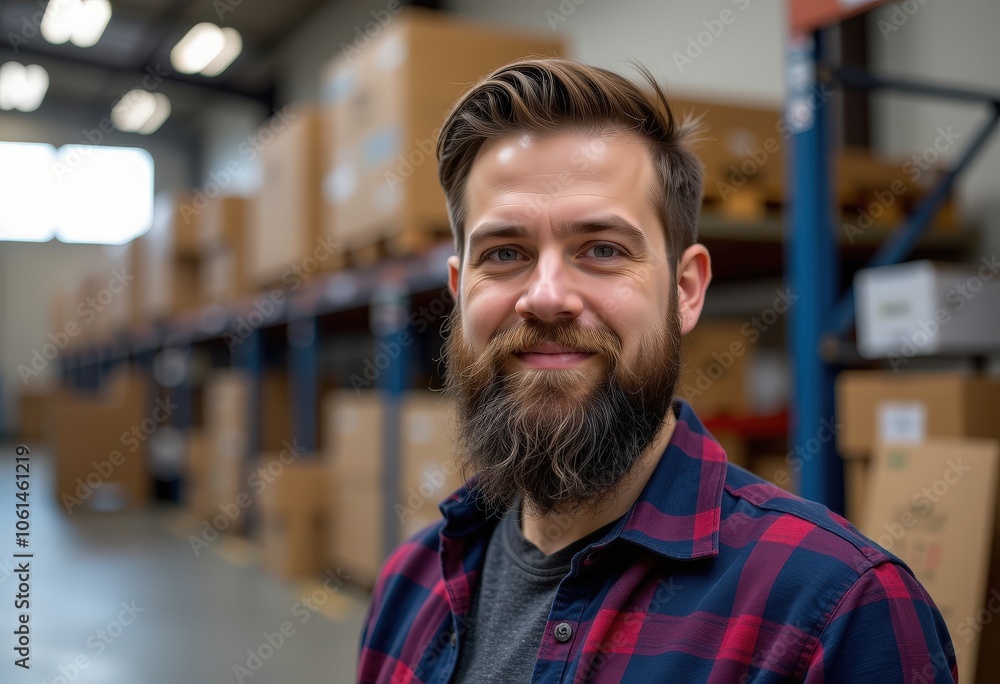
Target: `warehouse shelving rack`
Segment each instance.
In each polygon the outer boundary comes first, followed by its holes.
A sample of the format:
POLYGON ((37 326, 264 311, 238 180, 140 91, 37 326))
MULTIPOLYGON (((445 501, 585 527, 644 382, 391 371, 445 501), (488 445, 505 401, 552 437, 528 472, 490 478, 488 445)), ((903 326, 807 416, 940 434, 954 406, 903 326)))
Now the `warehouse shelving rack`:
MULTIPOLYGON (((910 256, 961 172, 965 170, 995 130, 1000 119, 1000 95, 899 79, 883 78, 861 70, 831 65, 826 27, 884 4, 887 0, 790 0, 791 41, 788 65, 789 95, 785 113, 794 130, 788 169, 790 196, 786 226, 786 271, 789 287, 801 297, 790 314, 788 341, 793 367, 793 398, 791 403, 790 444, 804 444, 817 441, 822 421, 834 417, 834 379, 837 365, 851 345, 844 341, 853 331, 854 301, 850 286, 838 300, 839 257, 830 192, 832 152, 828 106, 813 106, 817 85, 828 84, 845 88, 890 90, 913 95, 987 104, 992 114, 963 150, 953 168, 949 169, 902 223, 884 241, 868 263, 874 267, 898 262, 910 256)), ((802 464, 800 490, 804 497, 822 502, 836 510, 843 511, 843 469, 832 441, 827 441, 802 464)))

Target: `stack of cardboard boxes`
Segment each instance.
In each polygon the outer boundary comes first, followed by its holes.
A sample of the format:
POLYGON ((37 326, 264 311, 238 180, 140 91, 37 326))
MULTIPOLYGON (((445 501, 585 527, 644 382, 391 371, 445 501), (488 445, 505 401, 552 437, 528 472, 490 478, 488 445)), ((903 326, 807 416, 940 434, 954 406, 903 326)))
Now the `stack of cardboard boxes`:
POLYGON ((361 584, 373 584, 386 550, 385 530, 391 528, 399 541, 440 519, 438 504, 462 485, 453 457, 449 420, 452 414, 451 401, 429 391, 408 391, 401 400, 400 414, 402 430, 397 478, 389 478, 399 483, 395 496, 387 503, 384 494, 387 474, 384 463, 384 403, 379 393, 339 390, 327 394, 324 403, 324 423, 327 433, 324 460, 329 473, 327 560, 332 567, 341 567, 361 584), (386 503, 391 504, 392 516, 386 526, 386 503))
POLYGON ((994 681, 1000 670, 996 645, 1000 643, 1000 632, 987 607, 1000 583, 1000 544, 998 538, 997 482, 1000 454, 1000 426, 996 408, 1000 399, 1000 379, 961 373, 895 373, 872 371, 841 372, 837 382, 838 448, 844 459, 848 517, 862 532, 909 564, 943 613, 956 647, 962 681, 994 681))
POLYGON ((325 69, 322 86, 324 118, 331 133, 332 157, 324 172, 323 187, 326 204, 324 232, 349 252, 385 239, 391 251, 411 253, 449 231, 443 193, 438 183, 435 151, 439 130, 453 102, 479 78, 515 59, 533 55, 557 56, 563 53, 563 42, 555 38, 489 28, 433 13, 408 8, 387 24, 365 49, 339 56, 325 69))
POLYGON ((167 418, 154 404, 145 374, 123 369, 114 374, 105 391, 97 395, 62 391, 53 398, 52 413, 55 468, 55 492, 61 508, 69 514, 82 510, 117 510, 142 506, 149 497, 151 483, 146 456, 148 439, 157 425, 167 418))

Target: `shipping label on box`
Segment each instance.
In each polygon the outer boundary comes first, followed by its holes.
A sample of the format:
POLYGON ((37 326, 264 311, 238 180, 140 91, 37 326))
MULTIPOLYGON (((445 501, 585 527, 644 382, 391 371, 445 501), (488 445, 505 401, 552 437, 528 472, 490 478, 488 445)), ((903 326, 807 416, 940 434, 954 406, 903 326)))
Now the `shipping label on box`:
POLYGON ((940 609, 955 644, 959 670, 967 682, 973 679, 980 632, 961 628, 983 608, 996 516, 997 476, 1000 465, 1000 443, 994 440, 972 439, 933 439, 918 445, 883 445, 877 450, 872 465, 871 481, 860 531, 906 562, 940 609))

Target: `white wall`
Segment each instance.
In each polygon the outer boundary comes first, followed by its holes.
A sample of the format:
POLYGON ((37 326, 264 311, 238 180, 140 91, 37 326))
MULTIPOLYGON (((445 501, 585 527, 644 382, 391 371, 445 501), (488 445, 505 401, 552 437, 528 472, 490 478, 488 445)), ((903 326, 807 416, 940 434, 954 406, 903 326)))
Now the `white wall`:
POLYGON ((674 92, 690 96, 780 107, 784 96, 784 50, 785 2, 777 0, 598 0, 510 0, 503 2, 482 2, 478 0, 451 0, 447 6, 457 14, 491 23, 544 31, 554 31, 566 37, 570 56, 593 65, 628 74, 635 74, 626 60, 633 59, 645 65, 674 92), (701 36, 704 47, 698 45, 699 34, 710 29, 718 33, 701 36))
MULTIPOLYGON (((917 9, 911 15, 894 6, 880 7, 874 16, 875 25, 871 31, 869 48, 873 68, 884 74, 982 90, 1000 95, 1000 42, 995 38, 1000 25, 1000 3, 975 0, 924 1, 906 4, 917 9)), ((887 152, 911 155, 933 147, 941 129, 960 136, 943 155, 946 160, 954 161, 986 119, 986 109, 983 105, 954 103, 947 101, 892 94, 876 97, 873 109, 874 137, 887 152)), ((974 164, 969 168, 959 182, 959 196, 964 217, 982 229, 981 257, 1000 254, 1000 130, 997 130, 974 164)))

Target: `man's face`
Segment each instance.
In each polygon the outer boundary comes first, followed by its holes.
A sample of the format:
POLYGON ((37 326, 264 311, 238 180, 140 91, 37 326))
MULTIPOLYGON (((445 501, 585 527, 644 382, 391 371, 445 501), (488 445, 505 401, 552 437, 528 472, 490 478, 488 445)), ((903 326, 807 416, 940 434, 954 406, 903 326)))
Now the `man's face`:
POLYGON ((656 177, 644 141, 628 132, 612 136, 559 135, 548 137, 521 135, 486 143, 480 152, 468 178, 464 263, 452 256, 449 283, 457 303, 445 349, 448 385, 458 398, 460 456, 471 471, 481 472, 480 487, 495 506, 505 507, 520 493, 529 507, 541 513, 572 510, 608 495, 627 475, 661 428, 677 382, 680 330, 676 281, 667 261, 664 228, 648 198, 656 177))

